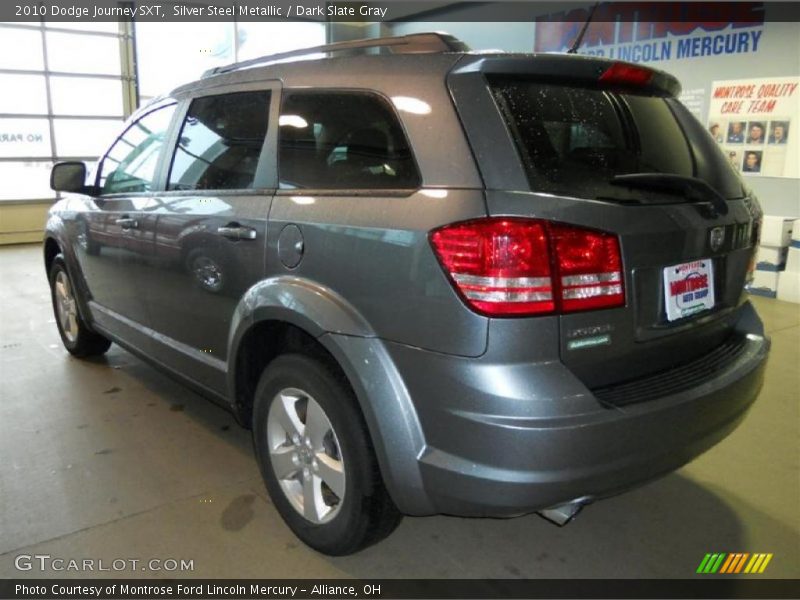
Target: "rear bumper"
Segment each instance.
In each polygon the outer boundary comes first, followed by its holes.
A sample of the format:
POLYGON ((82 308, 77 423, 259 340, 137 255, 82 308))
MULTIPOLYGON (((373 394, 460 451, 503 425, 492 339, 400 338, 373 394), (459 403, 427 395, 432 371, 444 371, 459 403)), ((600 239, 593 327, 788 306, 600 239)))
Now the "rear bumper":
POLYGON ((441 513, 469 516, 511 516, 551 507, 579 498, 590 500, 614 494, 674 470, 720 441, 738 425, 760 390, 770 344, 752 307, 745 305, 735 335, 741 336, 742 348, 735 358, 697 385, 674 394, 618 407, 605 406, 560 362, 496 364, 478 359, 459 358, 394 344, 386 346, 412 398, 425 439, 424 449, 418 458, 424 504, 441 513))

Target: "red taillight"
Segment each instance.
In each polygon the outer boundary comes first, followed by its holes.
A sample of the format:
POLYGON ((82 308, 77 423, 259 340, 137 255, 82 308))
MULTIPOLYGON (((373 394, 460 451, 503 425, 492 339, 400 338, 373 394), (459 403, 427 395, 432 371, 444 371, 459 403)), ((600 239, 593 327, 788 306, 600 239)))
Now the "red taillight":
POLYGON ((550 228, 553 251, 557 258, 561 303, 561 310, 565 312, 624 305, 621 258, 617 237, 611 234, 564 225, 552 224, 550 228))
POLYGON ((648 68, 624 63, 614 63, 600 76, 599 81, 603 83, 630 86, 644 86, 649 84, 653 77, 654 72, 648 68))
POLYGON ((553 311, 555 307, 550 272, 549 246, 544 223, 523 219, 485 219, 445 227, 433 232, 431 241, 436 252, 458 289, 472 307, 485 314, 503 315, 534 314, 553 311))
POLYGON ((489 218, 442 227, 431 234, 431 243, 439 259, 458 290, 473 309, 488 316, 518 316, 556 312, 567 312, 624 305, 624 296, 620 252, 616 236, 601 232, 538 220, 517 218, 489 218))

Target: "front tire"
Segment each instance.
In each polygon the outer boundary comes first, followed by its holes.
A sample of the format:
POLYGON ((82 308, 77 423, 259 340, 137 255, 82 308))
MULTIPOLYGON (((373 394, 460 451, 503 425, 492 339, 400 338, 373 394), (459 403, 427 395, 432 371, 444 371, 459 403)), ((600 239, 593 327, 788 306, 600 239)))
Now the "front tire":
POLYGON ((253 418, 254 447, 265 483, 274 504, 286 523, 305 544, 327 555, 344 555, 356 552, 385 538, 396 528, 402 518, 384 486, 363 417, 352 392, 346 384, 323 363, 304 355, 290 354, 278 357, 264 371, 256 391, 253 418))
POLYGON ((56 323, 63 344, 67 351, 77 357, 86 357, 104 354, 109 348, 111 343, 108 339, 89 329, 79 312, 73 284, 66 269, 63 255, 59 254, 54 259, 50 268, 49 279, 51 290, 51 296, 56 323))

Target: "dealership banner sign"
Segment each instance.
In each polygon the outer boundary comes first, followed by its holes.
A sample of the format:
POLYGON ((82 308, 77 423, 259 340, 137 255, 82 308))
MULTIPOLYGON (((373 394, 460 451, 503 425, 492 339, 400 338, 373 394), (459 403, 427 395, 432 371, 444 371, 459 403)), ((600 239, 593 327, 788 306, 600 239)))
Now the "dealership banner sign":
MULTIPOLYGON (((631 2, 600 3, 593 13, 581 46, 581 53, 634 62, 646 63, 758 52, 763 33, 765 7, 763 3, 746 2, 736 3, 720 3, 713 11, 701 3, 693 6, 679 3, 652 4, 631 2)), ((591 12, 588 7, 538 16, 535 21, 535 33, 534 52, 565 52, 572 44, 591 12)))
POLYGON ((797 118, 800 113, 800 76, 718 81, 713 82, 709 103, 708 120, 708 129, 732 164, 742 175, 800 178, 800 141, 797 118))

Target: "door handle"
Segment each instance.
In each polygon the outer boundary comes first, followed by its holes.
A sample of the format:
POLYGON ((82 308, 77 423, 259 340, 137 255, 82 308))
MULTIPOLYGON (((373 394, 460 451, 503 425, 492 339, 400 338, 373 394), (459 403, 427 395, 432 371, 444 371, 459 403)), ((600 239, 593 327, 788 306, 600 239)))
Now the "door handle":
POLYGON ((136 219, 128 217, 123 217, 115 220, 115 223, 120 226, 123 230, 134 229, 138 228, 138 222, 136 219))
POLYGON ((232 223, 225 226, 217 228, 217 233, 226 238, 234 240, 254 240, 257 236, 256 230, 252 228, 239 225, 235 223, 232 223))

